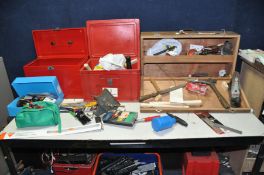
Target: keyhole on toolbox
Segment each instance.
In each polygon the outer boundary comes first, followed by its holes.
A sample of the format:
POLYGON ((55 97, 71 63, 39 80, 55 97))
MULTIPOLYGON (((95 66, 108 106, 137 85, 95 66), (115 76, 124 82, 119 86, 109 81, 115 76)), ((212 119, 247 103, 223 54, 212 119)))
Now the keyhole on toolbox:
POLYGON ((55 47, 56 43, 55 41, 51 41, 50 43, 53 47, 54 45, 55 47))
POLYGON ((73 43, 72 39, 71 41, 70 39, 67 43, 69 44, 67 45, 72 45, 73 43))
POLYGON ((108 78, 110 79, 107 79, 107 84, 111 86, 113 83, 113 82, 112 78, 108 78))
POLYGON ((48 70, 54 70, 54 67, 52 66, 48 66, 48 70))

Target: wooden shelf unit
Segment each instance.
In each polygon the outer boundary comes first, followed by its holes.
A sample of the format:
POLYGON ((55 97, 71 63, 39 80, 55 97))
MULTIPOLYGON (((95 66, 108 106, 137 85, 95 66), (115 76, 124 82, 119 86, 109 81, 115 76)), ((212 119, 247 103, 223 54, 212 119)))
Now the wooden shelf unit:
POLYGON ((183 70, 190 69, 189 72, 185 71, 186 75, 178 75, 180 76, 187 77, 191 74, 199 72, 207 72, 210 77, 218 77, 218 70, 224 69, 227 71, 227 75, 232 75, 235 70, 236 62, 240 39, 240 35, 233 32, 214 32, 188 32, 188 34, 177 34, 177 32, 141 32, 141 68, 143 76, 152 76, 151 73, 156 70, 156 64, 161 64, 166 67, 166 69, 169 73, 173 69, 183 70), (147 50, 153 46, 157 42, 162 39, 175 39, 179 41, 182 45, 182 50, 179 56, 147 56, 146 54, 147 50), (189 50, 191 44, 202 45, 206 47, 223 43, 227 41, 231 42, 233 47, 233 53, 230 55, 198 55, 188 56, 187 53, 189 50), (207 69, 208 66, 214 67, 212 71, 207 69), (192 64, 191 69, 188 64, 192 64))

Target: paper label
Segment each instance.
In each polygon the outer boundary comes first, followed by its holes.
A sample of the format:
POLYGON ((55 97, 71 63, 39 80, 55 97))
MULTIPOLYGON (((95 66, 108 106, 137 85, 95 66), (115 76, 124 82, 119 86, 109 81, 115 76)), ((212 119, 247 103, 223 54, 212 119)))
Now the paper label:
POLYGON ((118 97, 118 88, 108 88, 106 87, 101 89, 104 89, 102 90, 107 89, 114 97, 118 97))

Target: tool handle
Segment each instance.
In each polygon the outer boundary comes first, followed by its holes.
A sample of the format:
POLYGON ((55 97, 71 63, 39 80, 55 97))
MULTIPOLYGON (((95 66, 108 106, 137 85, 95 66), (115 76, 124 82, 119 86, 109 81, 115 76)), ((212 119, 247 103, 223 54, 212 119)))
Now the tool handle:
POLYGON ((158 91, 159 93, 160 89, 157 84, 155 80, 151 79, 150 81, 155 89, 157 93, 158 91))
POLYGON ((170 113, 165 113, 171 117, 175 118, 177 120, 175 121, 182 125, 186 127, 188 126, 188 123, 182 119, 170 113))
POLYGON ((186 127, 188 126, 188 123, 182 119, 178 117, 177 116, 176 120, 178 123, 186 127))
POLYGON ((160 93, 156 92, 154 93, 153 93, 146 95, 140 97, 139 101, 141 102, 151 98, 155 97, 160 93))
POLYGON ((159 118, 161 116, 157 115, 159 116, 153 116, 144 118, 144 122, 148 122, 153 120, 155 118, 159 118))
POLYGON ((228 103, 218 90, 214 84, 210 84, 210 86, 215 93, 218 99, 222 105, 225 109, 229 109, 230 107, 229 103, 228 103))

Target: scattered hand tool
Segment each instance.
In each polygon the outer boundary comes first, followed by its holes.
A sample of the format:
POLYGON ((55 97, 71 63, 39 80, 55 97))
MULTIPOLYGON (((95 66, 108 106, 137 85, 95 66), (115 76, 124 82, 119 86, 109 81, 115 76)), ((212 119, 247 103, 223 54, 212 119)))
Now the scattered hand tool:
POLYGON ((182 125, 186 127, 189 125, 185 122, 185 121, 178 117, 172 114, 168 113, 166 114, 168 115, 157 118, 154 118, 152 121, 152 126, 153 130, 157 132, 170 128, 177 122, 182 125))
POLYGON ((232 78, 230 92, 230 99, 231 107, 240 107, 241 105, 240 90, 239 74, 238 72, 235 72, 232 78))
MULTIPOLYGON (((155 80, 151 79, 150 80, 150 81, 155 89, 157 93, 158 91, 159 93, 160 89, 157 84, 155 80)), ((159 94, 159 96, 158 94, 155 98, 155 101, 159 101, 162 97, 163 96, 159 94)))
POLYGON ((233 132, 235 133, 242 134, 242 131, 229 127, 224 125, 210 114, 207 112, 196 112, 198 113, 194 113, 198 116, 210 127, 218 134, 222 134, 225 132, 222 129, 228 130, 233 132))
POLYGON ((163 50, 159 52, 153 54, 154 56, 159 55, 168 51, 171 51, 175 49, 176 47, 177 46, 172 46, 166 45, 166 49, 163 50))
POLYGON ((221 104, 225 109, 229 109, 230 107, 230 105, 218 90, 215 85, 216 81, 217 80, 209 79, 207 80, 191 81, 189 82, 194 82, 201 83, 209 85, 216 95, 218 99, 221 104))
POLYGON ((139 100, 141 102, 151 98, 155 97, 160 94, 161 95, 168 93, 171 91, 181 88, 185 87, 186 83, 182 83, 184 84, 180 84, 177 86, 172 87, 167 89, 161 90, 158 91, 147 95, 141 96, 139 100))
POLYGON ((159 118, 161 116, 159 115, 155 116, 152 116, 144 118, 138 119, 137 118, 136 122, 147 122, 151 121, 155 118, 159 118))
POLYGON ((186 127, 188 126, 188 123, 182 119, 178 117, 177 116, 170 113, 165 113, 171 117, 175 118, 178 123, 186 127))

